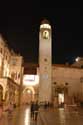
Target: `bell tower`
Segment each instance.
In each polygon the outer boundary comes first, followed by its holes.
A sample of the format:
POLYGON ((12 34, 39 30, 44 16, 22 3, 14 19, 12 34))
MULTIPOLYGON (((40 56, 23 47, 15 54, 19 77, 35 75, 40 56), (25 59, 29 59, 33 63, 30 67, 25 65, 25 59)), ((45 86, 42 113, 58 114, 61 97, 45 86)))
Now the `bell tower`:
POLYGON ((43 20, 41 23, 40 27, 39 38, 39 65, 40 77, 39 92, 39 101, 49 101, 50 103, 51 99, 51 86, 52 80, 51 82, 52 75, 51 77, 52 62, 52 48, 51 50, 52 46, 52 35, 51 26, 48 21, 49 20, 43 20))

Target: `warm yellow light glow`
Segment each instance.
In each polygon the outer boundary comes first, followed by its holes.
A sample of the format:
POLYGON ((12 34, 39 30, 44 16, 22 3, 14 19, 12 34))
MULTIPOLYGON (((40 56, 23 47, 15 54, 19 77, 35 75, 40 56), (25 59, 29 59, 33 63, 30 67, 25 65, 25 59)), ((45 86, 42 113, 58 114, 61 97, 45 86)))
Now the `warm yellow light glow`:
POLYGON ((7 75, 7 70, 6 72, 7 68, 7 63, 5 63, 4 66, 3 76, 6 77, 7 75))
POLYGON ((2 58, 0 56, 0 67, 2 64, 2 58))
POLYGON ((32 90, 27 90, 27 94, 28 92, 30 95, 31 91, 32 90))
POLYGON ((46 39, 50 38, 49 37, 49 33, 46 29, 43 33, 43 37, 46 39))
POLYGON ((64 103, 64 94, 60 93, 62 94, 59 94, 59 104, 64 103))
POLYGON ((25 116, 24 125, 30 125, 30 109, 28 107, 25 112, 25 116))
POLYGON ((5 60, 4 67, 3 76, 6 77, 10 76, 9 75, 9 66, 5 60))
POLYGON ((40 26, 40 30, 42 28, 51 29, 51 26, 48 24, 41 24, 40 26))
POLYGON ((33 87, 31 86, 26 87, 23 91, 24 94, 28 88, 34 95, 35 93, 35 91, 33 87))
POLYGON ((35 86, 33 85, 39 84, 39 75, 24 75, 23 78, 23 85, 30 85, 28 86, 32 85, 35 86))
POLYGON ((7 67, 7 78, 9 75, 9 64, 7 67))
POLYGON ((77 57, 76 60, 77 63, 80 59, 80 57, 77 57))

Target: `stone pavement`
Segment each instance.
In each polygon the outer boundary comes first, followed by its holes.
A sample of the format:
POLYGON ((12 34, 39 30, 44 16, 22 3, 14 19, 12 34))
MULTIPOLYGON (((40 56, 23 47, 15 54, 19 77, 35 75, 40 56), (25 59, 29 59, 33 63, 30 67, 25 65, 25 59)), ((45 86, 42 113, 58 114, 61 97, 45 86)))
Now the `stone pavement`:
POLYGON ((38 120, 37 122, 33 120, 31 120, 30 115, 30 108, 29 106, 25 106, 23 107, 17 108, 11 113, 13 114, 4 113, 3 117, 2 118, 1 120, 0 118, 0 125, 83 125, 83 108, 77 108, 79 109, 72 108, 66 109, 62 108, 58 108, 54 109, 53 108, 49 109, 40 109, 39 111, 38 120))
POLYGON ((83 107, 81 110, 80 108, 76 110, 74 109, 66 109, 66 110, 63 108, 59 108, 55 109, 51 109, 45 110, 40 110, 39 114, 38 119, 37 125, 83 125, 83 107))
POLYGON ((37 125, 36 121, 31 120, 30 115, 30 107, 28 106, 23 106, 21 107, 16 108, 11 112, 13 113, 3 112, 2 118, 1 116, 0 120, 0 125, 37 125))

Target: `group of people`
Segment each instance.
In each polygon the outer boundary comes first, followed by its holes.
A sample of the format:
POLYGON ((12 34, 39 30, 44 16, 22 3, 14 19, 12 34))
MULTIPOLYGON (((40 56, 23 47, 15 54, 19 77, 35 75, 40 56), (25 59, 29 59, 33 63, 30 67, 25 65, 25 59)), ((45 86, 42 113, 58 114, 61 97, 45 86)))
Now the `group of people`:
POLYGON ((38 101, 34 102, 31 102, 31 117, 33 120, 37 120, 38 113, 39 107, 38 101))

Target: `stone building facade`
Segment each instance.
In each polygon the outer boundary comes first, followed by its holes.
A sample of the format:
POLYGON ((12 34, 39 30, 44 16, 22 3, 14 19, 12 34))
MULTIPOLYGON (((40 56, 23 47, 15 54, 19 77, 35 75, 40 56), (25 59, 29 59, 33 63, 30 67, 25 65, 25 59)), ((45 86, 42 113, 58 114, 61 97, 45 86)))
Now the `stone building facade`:
MULTIPOLYGON (((63 65, 52 65, 52 33, 52 29, 50 23, 49 24, 48 20, 43 20, 41 23, 40 27, 39 36, 39 75, 40 79, 39 84, 39 100, 42 101, 51 101, 56 104, 66 103, 70 104, 75 103, 82 101, 83 101, 83 69, 82 70, 83 64, 82 66, 83 60, 79 58, 80 62, 81 65, 79 65, 74 64, 71 66, 67 65, 69 64, 63 65), (76 67, 76 66, 80 66, 81 67, 76 67)), ((79 60, 78 63, 79 64, 79 60)))
MULTIPOLYGON (((79 103, 82 101, 83 101, 83 69, 79 67, 73 67, 72 65, 58 64, 53 64, 52 67, 52 75, 51 90, 52 91, 51 100, 55 107, 56 106, 57 106, 62 103, 68 104, 72 104, 79 103)), ((34 64, 32 65, 31 63, 31 65, 27 63, 24 69, 27 72, 24 72, 24 74, 33 75, 33 74, 36 75, 36 73, 39 77, 39 85, 40 83, 40 69, 38 64, 34 64), (28 67, 28 65, 31 72, 28 72, 26 67, 28 67), (34 65, 34 70, 32 70, 33 68, 34 65)), ((39 86, 38 84, 34 86, 28 86, 28 85, 23 89, 27 88, 25 89, 32 87, 37 96, 34 99, 38 100, 39 90, 39 86)), ((47 90, 46 93, 47 95, 47 90)))
POLYGON ((17 106, 18 105, 20 100, 19 101, 20 96, 19 98, 19 93, 20 87, 22 83, 23 69, 23 57, 20 55, 16 54, 13 50, 11 51, 8 46, 6 42, 0 34, 0 102, 3 103, 5 104, 3 105, 8 105, 10 102, 14 104, 14 102, 17 106))
POLYGON ((59 102, 59 94, 64 94, 64 103, 69 104, 78 103, 82 101, 83 101, 83 79, 82 81, 83 77, 83 69, 71 67, 72 66, 58 65, 53 65, 52 68, 52 97, 53 101, 55 100, 56 102, 57 98, 59 102))

